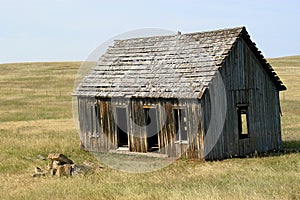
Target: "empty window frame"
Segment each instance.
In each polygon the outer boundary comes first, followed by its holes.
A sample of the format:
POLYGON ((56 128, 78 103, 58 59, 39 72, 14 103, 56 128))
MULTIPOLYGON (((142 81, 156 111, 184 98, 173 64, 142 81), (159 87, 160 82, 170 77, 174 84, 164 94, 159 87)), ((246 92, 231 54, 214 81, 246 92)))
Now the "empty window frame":
POLYGON ((185 108, 173 108, 173 118, 174 122, 175 138, 175 142, 188 142, 187 122, 187 113, 185 108))
POLYGON ((239 106, 239 104, 237 109, 238 115, 238 127, 239 135, 239 139, 249 138, 249 132, 248 121, 249 123, 248 116, 248 106, 242 105, 244 106, 239 106))

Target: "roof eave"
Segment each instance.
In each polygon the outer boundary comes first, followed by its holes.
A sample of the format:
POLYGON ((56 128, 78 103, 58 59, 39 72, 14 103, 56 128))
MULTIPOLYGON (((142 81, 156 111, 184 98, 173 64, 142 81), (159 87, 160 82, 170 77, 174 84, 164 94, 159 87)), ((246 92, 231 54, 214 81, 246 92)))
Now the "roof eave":
POLYGON ((265 71, 271 79, 275 85, 277 90, 279 91, 283 91, 288 89, 286 87, 283 83, 272 67, 267 61, 262 54, 261 51, 258 50, 255 43, 251 40, 250 36, 247 31, 245 27, 243 27, 241 32, 239 38, 242 38, 246 43, 257 59, 265 71))

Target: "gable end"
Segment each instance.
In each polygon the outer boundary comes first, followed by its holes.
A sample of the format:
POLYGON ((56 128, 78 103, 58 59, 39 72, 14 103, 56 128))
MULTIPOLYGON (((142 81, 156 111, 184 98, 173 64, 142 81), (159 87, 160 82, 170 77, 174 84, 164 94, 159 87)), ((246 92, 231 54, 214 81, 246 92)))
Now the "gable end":
POLYGON ((244 27, 242 31, 241 32, 239 37, 242 38, 259 62, 264 70, 273 82, 275 85, 278 91, 283 91, 287 89, 286 87, 280 79, 272 67, 267 61, 262 54, 261 51, 259 51, 255 44, 250 38, 250 36, 244 27))

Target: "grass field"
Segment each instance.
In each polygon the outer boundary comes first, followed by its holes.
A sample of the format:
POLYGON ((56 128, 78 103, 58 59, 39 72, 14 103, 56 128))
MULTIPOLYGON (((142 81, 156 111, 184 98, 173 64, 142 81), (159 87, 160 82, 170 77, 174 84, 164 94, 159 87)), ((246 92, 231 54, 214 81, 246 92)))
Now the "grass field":
MULTIPOLYGON (((300 199, 300 153, 295 152, 257 158, 233 159, 211 162, 203 162, 180 160, 161 170, 148 173, 137 174, 118 171, 97 164, 94 170, 83 176, 65 177, 47 177, 33 178, 31 175, 35 166, 45 167, 49 162, 37 159, 38 155, 46 156, 51 152, 60 152, 65 154, 78 164, 86 160, 97 163, 96 159, 89 153, 79 150, 79 138, 75 129, 72 116, 72 100, 71 96, 75 76, 80 63, 72 62, 64 62, 62 63, 39 63, 5 64, 0 65, 0 167, 0 199, 156 199, 300 199)), ((299 87, 300 69, 300 56, 268 59, 288 88, 280 97, 282 101, 282 124, 284 147, 288 150, 300 151, 300 91, 299 87)))

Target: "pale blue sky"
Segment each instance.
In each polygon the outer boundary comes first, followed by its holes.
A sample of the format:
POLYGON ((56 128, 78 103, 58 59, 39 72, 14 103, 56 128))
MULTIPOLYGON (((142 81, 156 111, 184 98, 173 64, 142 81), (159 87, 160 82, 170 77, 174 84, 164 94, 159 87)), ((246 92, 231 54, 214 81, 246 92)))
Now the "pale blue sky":
POLYGON ((245 25, 252 38, 266 57, 276 57, 292 55, 300 55, 300 44, 299 40, 300 32, 300 0, 258 0, 244 1, 238 0, 220 1, 212 0, 208 1, 194 0, 110 0, 102 1, 86 0, 0 0, 0 63, 32 61, 74 61, 85 60, 91 51, 108 39, 121 33, 142 28, 161 28, 175 31, 179 30, 183 33, 204 31, 245 25))

